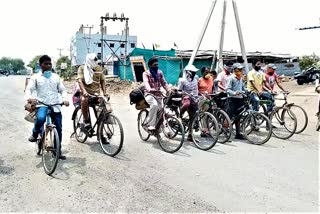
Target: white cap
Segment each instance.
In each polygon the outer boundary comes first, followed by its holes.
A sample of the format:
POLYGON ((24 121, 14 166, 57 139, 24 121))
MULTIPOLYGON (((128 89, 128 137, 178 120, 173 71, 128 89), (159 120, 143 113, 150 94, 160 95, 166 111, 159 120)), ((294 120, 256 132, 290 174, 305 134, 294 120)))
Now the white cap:
POLYGON ((187 71, 197 72, 199 69, 198 69, 193 65, 187 65, 184 70, 187 71))

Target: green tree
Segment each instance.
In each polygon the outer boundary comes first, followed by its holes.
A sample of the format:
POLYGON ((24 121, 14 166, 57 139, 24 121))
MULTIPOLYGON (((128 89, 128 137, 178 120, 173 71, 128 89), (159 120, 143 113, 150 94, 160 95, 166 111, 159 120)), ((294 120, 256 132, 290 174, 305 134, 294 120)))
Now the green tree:
POLYGON ((314 54, 310 55, 306 55, 302 56, 300 60, 299 61, 299 65, 302 71, 303 70, 304 70, 312 66, 315 66, 320 60, 319 56, 318 56, 314 54))
POLYGON ((25 68, 23 60, 19 58, 15 58, 3 57, 0 60, 0 69, 2 69, 8 71, 13 71, 15 73, 20 70, 24 70, 25 68))
POLYGON ((34 72, 37 63, 39 62, 39 57, 40 59, 41 55, 38 55, 36 56, 29 62, 28 67, 32 68, 34 72))
POLYGON ((63 78, 67 79, 71 79, 72 74, 71 65, 71 61, 67 56, 63 56, 61 57, 57 60, 56 66, 56 70, 61 73, 60 74, 63 78))

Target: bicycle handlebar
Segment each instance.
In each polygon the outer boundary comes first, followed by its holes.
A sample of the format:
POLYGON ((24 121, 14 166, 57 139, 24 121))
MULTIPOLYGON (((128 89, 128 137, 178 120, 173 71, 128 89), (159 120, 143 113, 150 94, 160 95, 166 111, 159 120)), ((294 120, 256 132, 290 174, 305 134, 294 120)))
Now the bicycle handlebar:
POLYGON ((47 104, 40 101, 37 101, 37 104, 41 104, 47 106, 47 107, 51 107, 59 105, 63 106, 65 104, 63 103, 51 104, 47 104))

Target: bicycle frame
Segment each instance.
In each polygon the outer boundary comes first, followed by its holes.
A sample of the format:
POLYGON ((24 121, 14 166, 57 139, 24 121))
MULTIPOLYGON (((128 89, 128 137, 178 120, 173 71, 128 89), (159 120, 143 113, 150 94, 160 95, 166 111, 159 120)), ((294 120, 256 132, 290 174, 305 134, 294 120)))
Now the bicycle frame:
MULTIPOLYGON (((90 96, 92 97, 101 99, 101 101, 99 101, 103 103, 95 104, 89 104, 89 107, 92 107, 94 111, 95 116, 97 119, 95 123, 91 129, 89 131, 89 135, 88 135, 90 138, 98 135, 98 133, 94 134, 93 133, 96 127, 105 117, 108 114, 112 113, 112 110, 107 108, 108 101, 106 101, 105 97, 101 96, 90 96), (98 116, 97 111, 95 107, 98 105, 101 105, 102 109, 101 113, 98 116)), ((89 118, 91 124, 91 118, 90 109, 89 111, 89 118)), ((83 116, 82 114, 81 116, 83 116)))
MULTIPOLYGON (((165 96, 165 95, 161 93, 162 97, 161 108, 158 110, 157 115, 158 120, 157 120, 155 128, 157 128, 153 131, 150 131, 146 129, 147 132, 152 135, 155 135, 159 133, 160 127, 165 119, 165 107, 169 99, 171 98, 172 94, 168 95, 170 96, 165 96)), ((147 124, 141 124, 144 126, 147 124)), ((152 95, 147 95, 150 96, 154 96, 152 95)))

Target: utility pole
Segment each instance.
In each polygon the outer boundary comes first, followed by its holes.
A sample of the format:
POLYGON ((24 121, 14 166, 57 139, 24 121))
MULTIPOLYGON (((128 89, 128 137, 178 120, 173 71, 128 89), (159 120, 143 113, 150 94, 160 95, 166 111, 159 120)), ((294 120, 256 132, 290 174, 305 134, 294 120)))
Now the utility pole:
POLYGON ((61 51, 65 49, 59 48, 56 49, 59 50, 59 57, 61 57, 62 56, 61 51))
MULTIPOLYGON (((238 32, 238 36, 243 59, 245 64, 246 72, 248 72, 248 66, 245 48, 243 38, 237 7, 236 2, 236 0, 232 0, 233 4, 233 10, 235 17, 236 21, 236 25, 238 32)), ((192 65, 194 61, 197 52, 199 48, 208 25, 213 11, 216 3, 219 0, 214 0, 211 7, 209 11, 208 17, 207 17, 200 35, 195 48, 192 53, 192 55, 188 63, 188 65, 192 65)), ((222 57, 224 38, 224 33, 225 21, 226 9, 227 3, 226 5, 226 0, 224 0, 223 7, 223 12, 220 31, 219 49, 218 52, 218 58, 217 60, 221 63, 217 63, 217 72, 219 72, 219 64, 222 64, 222 57)), ((214 67, 212 65, 216 62, 212 63, 211 67, 214 67)))
POLYGON ((94 26, 92 24, 91 26, 87 25, 85 26, 82 24, 80 28, 82 30, 83 36, 82 38, 85 40, 86 45, 87 49, 87 53, 90 53, 91 39, 91 31, 94 26), (89 29, 88 37, 85 35, 87 35, 85 29, 89 29))
POLYGON ((101 21, 100 27, 101 33, 101 51, 102 65, 104 64, 103 59, 103 54, 104 42, 109 41, 117 41, 121 43, 124 43, 125 53, 122 59, 118 55, 106 42, 106 44, 110 49, 113 53, 118 59, 122 64, 123 67, 124 65, 124 79, 126 79, 126 61, 128 53, 127 52, 128 39, 129 31, 128 22, 129 18, 125 17, 123 13, 122 12, 120 18, 115 12, 112 17, 108 15, 110 14, 108 13, 106 13, 106 15, 100 17, 101 21), (110 40, 104 39, 104 21, 111 21, 109 20, 115 21, 119 20, 121 22, 125 21, 125 40, 123 41, 122 39, 118 40, 110 40))

